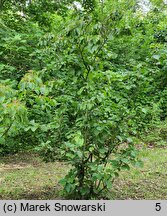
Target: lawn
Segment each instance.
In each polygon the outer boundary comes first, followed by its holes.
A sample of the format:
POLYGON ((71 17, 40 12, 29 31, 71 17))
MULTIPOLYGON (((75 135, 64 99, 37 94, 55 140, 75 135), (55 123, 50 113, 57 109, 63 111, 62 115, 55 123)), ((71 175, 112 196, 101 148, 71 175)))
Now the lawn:
MULTIPOLYGON (((61 194, 61 187, 58 182, 68 171, 69 167, 66 163, 60 162, 49 163, 45 163, 36 155, 26 153, 0 158, 0 199, 65 199, 61 194)), ((154 200, 160 199, 162 200, 167 199, 167 148, 144 148, 140 150, 140 157, 144 162, 144 167, 139 169, 140 168, 133 168, 129 171, 123 171, 115 182, 111 191, 107 194, 107 198, 110 199, 156 199, 154 200)))

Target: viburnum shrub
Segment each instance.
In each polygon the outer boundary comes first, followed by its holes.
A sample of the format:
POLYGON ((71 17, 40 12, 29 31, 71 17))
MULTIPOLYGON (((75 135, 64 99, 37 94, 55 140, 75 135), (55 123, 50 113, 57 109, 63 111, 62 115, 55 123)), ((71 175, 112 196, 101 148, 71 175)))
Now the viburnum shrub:
MULTIPOLYGON (((110 49, 109 44, 112 40, 112 26, 110 18, 108 16, 98 21, 91 16, 87 19, 83 16, 76 16, 73 20, 73 22, 68 24, 63 33, 61 40, 57 41, 57 51, 59 51, 59 59, 63 59, 60 65, 59 83, 64 83, 62 86, 62 95, 56 98, 60 102, 60 106, 57 110, 60 114, 61 118, 69 118, 68 126, 68 130, 66 130, 64 142, 61 146, 62 152, 62 156, 70 163, 72 167, 68 174, 60 182, 64 187, 65 193, 77 199, 88 199, 97 197, 103 192, 111 188, 114 180, 119 174, 120 170, 130 168, 129 164, 141 165, 137 158, 137 152, 134 147, 132 139, 129 137, 128 130, 127 120, 131 110, 129 103, 131 99, 131 95, 127 85, 129 74, 125 71, 119 71, 115 72, 112 68, 111 59, 116 58, 110 49)), ((66 127, 62 123, 62 127, 66 127)))

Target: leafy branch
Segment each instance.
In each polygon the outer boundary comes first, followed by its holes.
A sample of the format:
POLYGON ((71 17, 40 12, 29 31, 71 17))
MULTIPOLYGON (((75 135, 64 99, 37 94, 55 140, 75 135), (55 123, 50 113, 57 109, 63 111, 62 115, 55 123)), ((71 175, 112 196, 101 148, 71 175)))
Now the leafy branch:
POLYGON ((7 135, 8 131, 9 131, 13 124, 13 122, 11 122, 9 126, 2 135, 1 138, 7 135))

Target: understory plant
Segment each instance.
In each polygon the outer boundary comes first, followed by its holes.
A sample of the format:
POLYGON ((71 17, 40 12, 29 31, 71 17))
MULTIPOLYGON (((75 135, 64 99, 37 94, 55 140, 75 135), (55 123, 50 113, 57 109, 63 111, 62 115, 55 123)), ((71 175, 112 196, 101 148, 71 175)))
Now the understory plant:
POLYGON ((128 127, 127 120, 134 107, 129 106, 133 99, 130 90, 131 86, 127 87, 127 83, 129 78, 129 73, 125 71, 115 72, 112 66, 111 59, 116 57, 110 49, 109 43, 112 43, 113 25, 111 16, 105 16, 101 19, 95 21, 93 15, 86 19, 83 15, 74 17, 72 24, 68 23, 68 27, 64 31, 60 41, 57 42, 58 46, 58 51, 63 54, 58 58, 61 58, 63 63, 60 67, 61 74, 59 79, 63 80, 63 97, 58 97, 57 100, 65 100, 59 108, 64 111, 60 115, 69 119, 68 125, 68 129, 65 134, 65 138, 62 147, 62 156, 70 163, 72 167, 68 174, 60 182, 64 187, 65 193, 76 199, 89 199, 97 198, 103 192, 111 188, 114 180, 122 169, 129 169, 131 164, 140 164, 137 158, 137 153, 132 140, 128 132, 128 127), (66 75, 66 78, 62 78, 62 74, 66 75), (71 85, 66 86, 66 83, 71 83, 71 85))

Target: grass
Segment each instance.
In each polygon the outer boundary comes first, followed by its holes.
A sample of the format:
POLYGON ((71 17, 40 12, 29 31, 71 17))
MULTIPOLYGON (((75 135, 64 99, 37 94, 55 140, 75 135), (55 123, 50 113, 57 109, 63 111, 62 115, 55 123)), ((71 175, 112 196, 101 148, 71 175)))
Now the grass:
POLYGON ((16 155, 0 159, 0 199, 62 199, 59 194, 60 188, 58 182, 64 175, 68 170, 68 166, 60 162, 50 163, 44 163, 40 158, 35 155, 29 154, 16 155))
POLYGON ((167 199, 167 149, 159 148, 147 148, 142 150, 141 149, 140 156, 144 163, 144 167, 139 169, 132 167, 130 171, 122 172, 120 176, 115 183, 113 188, 109 194, 109 198, 112 199, 132 199, 139 200, 143 199, 150 200, 158 200, 158 199, 162 200, 167 199))
MULTIPOLYGON (((0 199, 64 199, 60 193, 61 187, 57 182, 68 172, 69 168, 67 164, 60 162, 48 163, 44 163, 37 155, 27 154, 19 154, 12 156, 4 157, 0 159, 0 199)), ((167 148, 145 148, 141 150, 140 155, 141 158, 144 162, 144 167, 139 169, 140 168, 132 168, 130 171, 122 172, 119 177, 115 182, 111 191, 107 195, 109 199, 167 199, 167 148)))

